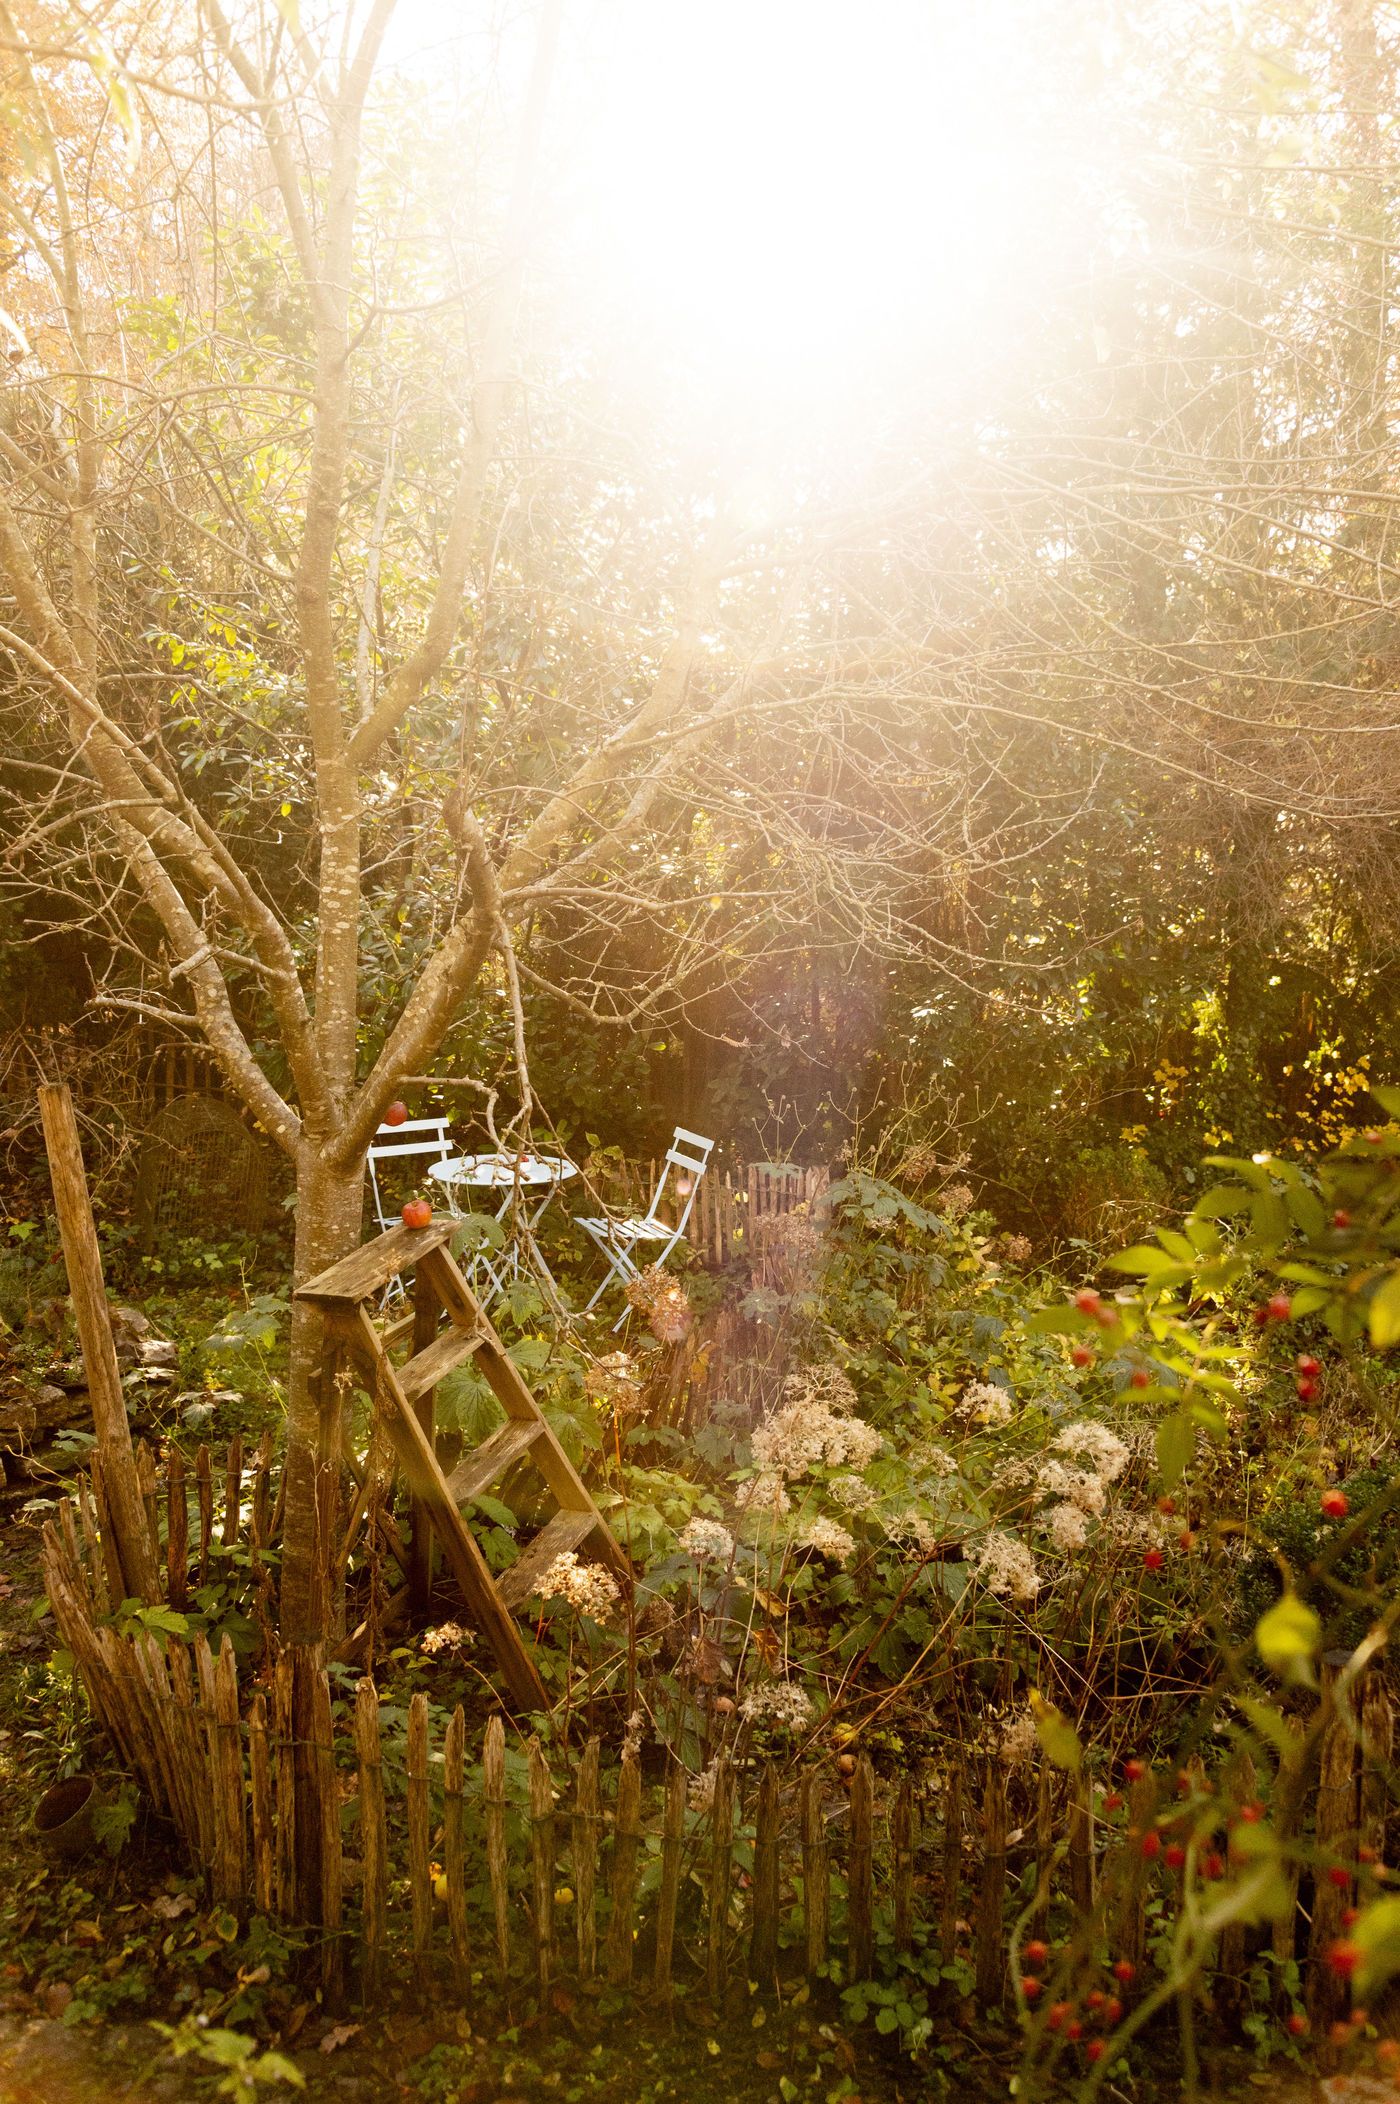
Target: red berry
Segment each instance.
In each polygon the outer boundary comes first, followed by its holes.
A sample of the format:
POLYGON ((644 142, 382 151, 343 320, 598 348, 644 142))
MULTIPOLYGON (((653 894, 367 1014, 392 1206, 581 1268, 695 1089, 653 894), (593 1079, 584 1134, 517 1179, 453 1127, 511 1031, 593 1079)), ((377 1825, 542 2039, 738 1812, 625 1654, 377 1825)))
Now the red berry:
POLYGON ((1351 2030, 1349 2025, 1345 2020, 1337 2019, 1329 2027, 1329 2040, 1335 2046, 1342 2046, 1348 2044, 1351 2038, 1351 2030))
POLYGON ((1096 1314, 1102 1304, 1100 1294, 1093 1289, 1083 1288, 1074 1295, 1074 1304, 1079 1311, 1091 1315, 1096 1314))
POLYGON ((1239 1807, 1238 1814, 1240 1821, 1246 1824, 1252 1824, 1259 1823, 1263 1816, 1263 1806, 1256 1802, 1246 1802, 1239 1807))
POLYGON ((1144 1369, 1135 1369, 1130 1377, 1130 1385, 1133 1389, 1140 1390, 1148 1388, 1151 1384, 1151 1374, 1144 1369))
POLYGON ((1121 2019, 1123 2012, 1123 2003, 1116 1997, 1110 1999, 1105 2003, 1102 2014, 1104 2023, 1110 2027, 1116 2026, 1121 2019))
POLYGON ((1359 1946, 1353 1941, 1343 1939, 1332 1943, 1326 1954, 1327 1964, 1336 1976, 1343 1979, 1350 1979, 1356 1970, 1362 1955, 1359 1946))
POLYGON ((1020 1984, 1023 1997, 1028 2001, 1035 2001, 1043 1991, 1043 1982, 1038 1978, 1032 1975, 1022 1979, 1020 1984))
POLYGON ((1143 1567, 1150 1572, 1154 1572, 1162 1568, 1164 1561, 1163 1553, 1158 1548, 1149 1548, 1143 1555, 1143 1567))
POLYGON ((1350 1871, 1342 1865, 1331 1865, 1327 1871, 1328 1882, 1338 1889, 1349 1889, 1352 1880, 1350 1871))
POLYGON ((1295 1381, 1295 1388, 1297 1396, 1305 1402, 1311 1401, 1316 1394, 1318 1383, 1314 1377, 1299 1375, 1295 1381))
POLYGON ((1044 1966, 1050 1954, 1048 1945, 1043 1941, 1035 1939, 1027 1942, 1023 1950, 1023 1963, 1032 1970, 1037 1970, 1044 1966))
POLYGON ((383 1114, 383 1124, 396 1127, 405 1123, 408 1117, 408 1110, 406 1104, 401 1100, 395 1100, 388 1105, 383 1114))
POLYGON ((1332 1225, 1339 1230, 1344 1230, 1351 1225, 1351 1215, 1347 1210, 1339 1208, 1334 1211, 1332 1218, 1332 1225))
POLYGON ((1141 1855, 1146 1859, 1154 1859, 1160 1854, 1162 1847, 1161 1836, 1154 1830, 1149 1830, 1142 1835, 1140 1845, 1141 1855))
POLYGON ((1142 1780, 1148 1774, 1148 1766, 1144 1761, 1138 1758, 1129 1758, 1123 1762, 1123 1775, 1130 1784, 1134 1784, 1142 1780))
POLYGON ((1085 2047, 1085 2058, 1092 2062, 1097 2062, 1102 2056, 1105 2050, 1104 2041, 1096 2038, 1089 2041, 1085 2047))
POLYGON ((1292 1311, 1290 1298, 1286 1293, 1279 1292, 1272 1295, 1266 1303, 1265 1311, 1268 1320, 1276 1322, 1289 1321, 1292 1311))
POLYGON ((1072 2014, 1073 2004, 1062 2000, 1051 2006, 1046 2021, 1047 2029, 1058 2032, 1072 2014))
POLYGON ((1252 1311, 1251 1318, 1254 1324, 1262 1330, 1267 1324, 1269 1319, 1266 1308, 1262 1306, 1256 1306, 1252 1311))
POLYGON ((1292 2036, 1299 2037, 1306 2035, 1309 2028, 1308 2018, 1299 2012, 1295 2012, 1288 2017, 1286 2027, 1292 2036))
POLYGON ((1102 1990, 1094 1989, 1088 1992, 1085 1998, 1086 2007, 1092 2010, 1098 2010, 1107 1998, 1102 1990))
POLYGON ((1165 1496, 1157 1501, 1157 1508, 1160 1513, 1169 1517, 1174 1516, 1177 1510, 1177 1506, 1174 1497, 1165 1496))
POLYGON ((1298 1374, 1308 1378, 1314 1378, 1321 1374, 1322 1370, 1321 1362, 1311 1355, 1305 1353, 1298 1355, 1295 1364, 1298 1374))
POLYGON ((1112 1791, 1105 1795, 1102 1810, 1108 1815, 1122 1808, 1125 1800, 1120 1792, 1112 1791))
POLYGON ((1194 1548, 1195 1536, 1190 1530, 1184 1530, 1178 1538, 1178 1545, 1184 1551, 1189 1552, 1194 1548))
POLYGON ((1101 1306, 1096 1310, 1095 1319, 1102 1328, 1114 1327, 1118 1319, 1116 1310, 1108 1306, 1101 1306))
POLYGON ((1203 1876, 1209 1880, 1217 1880, 1225 1874, 1225 1862, 1217 1851, 1208 1851, 1203 1858, 1201 1866, 1203 1876))
POLYGON ((1095 1355, 1091 1348, 1081 1343, 1073 1346, 1070 1355, 1072 1363, 1077 1367, 1084 1368, 1091 1366, 1094 1362, 1095 1355))
POLYGON ((1122 1984, 1129 1984, 1135 1977, 1137 1968, 1133 1962, 1124 1959, 1115 1962, 1112 1967, 1113 1976, 1122 1984))
POLYGON ((1077 2041, 1082 2037, 1083 2029, 1082 2022, 1077 2019, 1072 2019, 1064 2025, 1065 2037, 1072 2041, 1077 2041))
POLYGON ((1365 1142, 1370 1145, 1375 1146, 1381 1143, 1383 1136, 1379 1130, 1373 1129, 1367 1129, 1363 1135, 1365 1142))
POLYGON ((1344 1931, 1350 1929, 1359 1917, 1360 1910, 1352 1905, 1343 1910, 1340 1919, 1340 1924, 1344 1931))
POLYGON ((1168 1868, 1177 1869, 1182 1867, 1186 1860, 1186 1851, 1184 1847, 1176 1842, 1167 1846, 1164 1855, 1164 1860, 1168 1868))
POLYGON ((1345 1493, 1338 1489, 1331 1489, 1323 1493, 1320 1502, 1320 1509, 1324 1516, 1330 1519, 1337 1520, 1345 1518, 1349 1511, 1349 1502, 1345 1493))

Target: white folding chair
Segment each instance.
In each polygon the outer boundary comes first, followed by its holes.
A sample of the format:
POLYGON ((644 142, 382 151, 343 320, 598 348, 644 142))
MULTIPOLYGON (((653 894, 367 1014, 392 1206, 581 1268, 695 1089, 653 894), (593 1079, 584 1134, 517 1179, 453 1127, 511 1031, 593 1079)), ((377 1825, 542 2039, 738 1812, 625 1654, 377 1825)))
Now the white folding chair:
MULTIPOLYGON (((453 1150, 448 1128, 449 1121, 444 1118, 409 1119, 397 1125, 380 1124, 367 1154, 373 1209, 378 1227, 384 1231, 396 1224, 397 1215, 387 1213, 378 1174, 380 1166, 422 1157, 441 1162, 451 1158, 453 1150)), ((381 1304, 386 1307, 404 1296, 402 1281, 397 1274, 386 1287, 381 1304)), ((458 1210, 448 1188, 448 1209, 454 1213, 458 1210)))
MULTIPOLYGON (((661 1244, 655 1252, 646 1248, 646 1261, 650 1266, 663 1263, 684 1233, 715 1142, 677 1126, 646 1213, 615 1219, 609 1216, 574 1217, 598 1247, 610 1268, 587 1304, 590 1311, 615 1278, 623 1287, 641 1276, 641 1267, 633 1254, 645 1245, 661 1244), (660 1211, 673 1170, 676 1174, 677 1194, 682 1202, 674 1224, 661 1218, 660 1211)), ((620 1328, 627 1315, 626 1307, 614 1328, 620 1328)))

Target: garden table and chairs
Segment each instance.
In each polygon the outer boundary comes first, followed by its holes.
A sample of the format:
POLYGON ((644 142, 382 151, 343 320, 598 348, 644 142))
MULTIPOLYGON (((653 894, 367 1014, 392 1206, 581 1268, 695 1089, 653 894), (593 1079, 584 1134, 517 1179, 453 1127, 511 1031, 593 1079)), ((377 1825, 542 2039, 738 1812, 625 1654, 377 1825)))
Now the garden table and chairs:
POLYGON ((519 1275, 521 1241, 525 1242, 533 1262, 552 1297, 559 1299, 559 1289, 539 1246, 537 1228, 561 1186, 581 1171, 567 1156, 523 1150, 519 1153, 491 1152, 449 1157, 435 1162, 428 1170, 429 1179, 440 1187, 450 1211, 464 1220, 473 1217, 473 1209, 461 1202, 472 1192, 500 1192, 502 1197, 493 1219, 502 1224, 517 1206, 516 1232, 506 1237, 500 1250, 490 1254, 484 1248, 470 1255, 473 1291, 477 1291, 478 1273, 489 1281, 489 1290, 477 1294, 485 1305, 498 1298, 519 1275))
MULTIPOLYGON (((644 1253, 647 1266, 660 1265, 683 1238, 715 1141, 677 1126, 645 1214, 575 1216, 576 1222, 591 1238, 607 1262, 608 1270, 586 1305, 585 1313, 591 1310, 615 1281, 625 1289, 642 1275, 637 1253, 644 1253), (668 1200, 668 1190, 673 1190, 680 1209, 669 1222, 661 1210, 668 1200)), ((626 1302, 614 1329, 621 1328, 631 1306, 626 1302)))

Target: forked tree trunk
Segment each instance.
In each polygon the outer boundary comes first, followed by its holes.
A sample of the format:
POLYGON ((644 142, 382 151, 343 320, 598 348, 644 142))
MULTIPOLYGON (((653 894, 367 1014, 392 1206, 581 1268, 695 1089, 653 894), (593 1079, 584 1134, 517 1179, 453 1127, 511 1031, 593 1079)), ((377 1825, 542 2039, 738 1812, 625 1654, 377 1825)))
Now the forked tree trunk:
MULTIPOLYGON (((343 1624, 342 1587, 334 1573, 339 1511, 345 1400, 317 1311, 293 1301, 287 1410, 286 1493, 282 1550, 280 1628, 284 1643, 318 1643, 340 1632, 343 1624)), ((349 1174, 328 1170, 315 1143, 305 1138, 298 1151, 294 1284, 299 1285, 358 1246, 361 1236, 364 1176, 363 1161, 349 1174)))

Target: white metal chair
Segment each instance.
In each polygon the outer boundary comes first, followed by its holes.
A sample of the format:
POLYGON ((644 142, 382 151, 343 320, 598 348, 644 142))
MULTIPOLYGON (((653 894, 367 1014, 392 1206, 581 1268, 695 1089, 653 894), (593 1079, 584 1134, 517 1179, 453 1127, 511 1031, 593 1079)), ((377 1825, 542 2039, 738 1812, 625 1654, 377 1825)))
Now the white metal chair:
MULTIPOLYGON (((653 1253, 648 1247, 645 1258, 649 1265, 661 1264, 683 1236, 715 1142, 677 1126, 645 1215, 574 1217, 598 1247, 610 1268, 587 1304, 590 1311, 615 1278, 624 1288, 642 1274, 634 1253, 644 1245, 661 1244, 653 1253), (681 1204, 678 1218, 671 1224, 659 1216, 673 1170, 681 1204)), ((614 1328, 619 1328, 627 1313, 626 1307, 614 1328)))
MULTIPOLYGON (((425 1156, 440 1162, 450 1158, 453 1150, 446 1117, 425 1119, 409 1119, 397 1125, 380 1124, 367 1154, 374 1213, 381 1232, 393 1226, 396 1218, 387 1214, 378 1174, 378 1166, 425 1156)), ((449 1211, 458 1211, 449 1191, 449 1211)))

